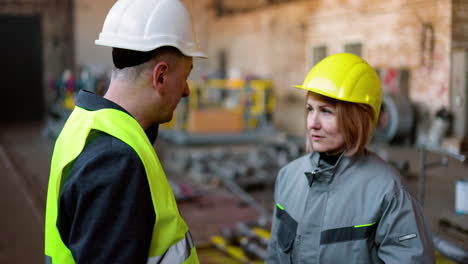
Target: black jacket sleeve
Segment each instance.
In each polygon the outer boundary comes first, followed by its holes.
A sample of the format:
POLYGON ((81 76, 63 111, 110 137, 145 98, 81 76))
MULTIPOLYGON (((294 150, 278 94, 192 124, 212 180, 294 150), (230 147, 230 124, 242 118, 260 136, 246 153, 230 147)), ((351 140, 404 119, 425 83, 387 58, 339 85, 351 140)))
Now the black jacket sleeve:
POLYGON ((62 239, 66 246, 70 249, 77 264, 108 263, 146 263, 155 219, 155 215, 148 183, 143 164, 134 150, 123 142, 106 134, 101 133, 86 145, 84 150, 71 166, 71 170, 62 187, 59 203, 59 212, 57 225, 62 239))

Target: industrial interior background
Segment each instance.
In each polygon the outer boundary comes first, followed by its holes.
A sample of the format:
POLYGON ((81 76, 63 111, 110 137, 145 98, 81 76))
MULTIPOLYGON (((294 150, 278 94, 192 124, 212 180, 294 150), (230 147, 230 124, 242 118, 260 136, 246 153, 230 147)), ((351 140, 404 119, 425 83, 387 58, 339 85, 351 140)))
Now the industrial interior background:
MULTIPOLYGON (((273 183, 278 169, 303 153, 304 92, 289 87, 294 84, 300 84, 310 68, 325 56, 345 51, 362 56, 379 72, 384 92, 382 116, 370 148, 399 169, 413 194, 422 202, 434 232, 444 238, 443 242, 466 255, 468 248, 468 172, 466 162, 468 131, 468 0, 182 0, 192 13, 194 28, 201 46, 209 56, 209 60, 195 59, 190 79, 191 97, 181 102, 173 121, 161 127, 160 136, 155 147, 162 160, 184 217, 192 230, 202 263, 234 263, 261 262, 268 236, 269 215, 273 207, 273 183), (236 234, 252 240, 234 244, 236 234)), ((0 108, 0 210, 0 263, 43 263, 43 233, 45 198, 51 155, 55 138, 73 106, 73 99, 78 90, 85 89, 101 94, 105 92, 112 64, 109 49, 94 45, 107 12, 116 0, 0 0, 0 50, 3 58, 0 62, 3 84, 0 108)), ((446 252, 440 252, 438 263, 454 263, 457 259, 446 252)))

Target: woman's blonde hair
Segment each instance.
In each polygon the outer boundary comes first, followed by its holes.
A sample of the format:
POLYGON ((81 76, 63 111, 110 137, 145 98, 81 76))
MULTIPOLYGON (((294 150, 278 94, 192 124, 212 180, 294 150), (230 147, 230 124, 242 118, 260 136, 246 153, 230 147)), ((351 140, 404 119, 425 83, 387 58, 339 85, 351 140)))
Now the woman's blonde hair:
MULTIPOLYGON (((366 147, 372 138, 373 130, 373 112, 371 107, 364 104, 354 103, 338 100, 318 94, 308 91, 306 98, 306 102, 311 95, 319 100, 335 106, 336 108, 336 116, 338 129, 343 135, 345 146, 345 155, 350 156, 357 155, 365 152, 366 147)), ((310 142, 310 138, 307 133, 306 140, 306 151, 309 152, 313 151, 312 146, 310 142)), ((305 118, 307 121, 307 108, 305 111, 305 118)))

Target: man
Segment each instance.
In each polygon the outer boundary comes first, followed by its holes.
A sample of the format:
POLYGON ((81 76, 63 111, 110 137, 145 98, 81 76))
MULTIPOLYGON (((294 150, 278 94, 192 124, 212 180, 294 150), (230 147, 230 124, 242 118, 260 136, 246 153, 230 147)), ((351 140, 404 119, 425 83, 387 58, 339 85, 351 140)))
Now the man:
POLYGON ((196 251, 186 224, 180 215, 172 191, 152 145, 157 135, 158 124, 170 121, 180 98, 190 95, 186 80, 192 70, 192 57, 207 57, 200 50, 193 36, 190 15, 179 0, 118 0, 107 15, 102 31, 96 44, 113 47, 112 54, 115 67, 108 90, 103 98, 88 92, 81 91, 76 101, 76 106, 57 140, 52 159, 47 201, 45 235, 45 247, 46 263, 62 264, 78 263, 198 263, 196 251))

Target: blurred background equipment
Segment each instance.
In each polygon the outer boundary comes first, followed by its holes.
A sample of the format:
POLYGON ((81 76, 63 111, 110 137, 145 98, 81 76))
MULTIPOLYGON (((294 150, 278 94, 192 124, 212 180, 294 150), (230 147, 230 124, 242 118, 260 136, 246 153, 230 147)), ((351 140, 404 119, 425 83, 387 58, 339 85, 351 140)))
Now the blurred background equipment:
MULTIPOLYGON (((438 232, 433 234, 433 241, 437 252, 449 259, 454 261, 457 263, 468 263, 468 245, 465 241, 468 236, 468 232, 460 227, 455 228, 452 232, 446 232, 447 228, 452 225, 448 219, 439 219, 439 228, 442 227, 438 232)), ((419 151, 418 197, 418 200, 423 207, 424 205, 426 178, 426 170, 443 166, 447 167, 449 157, 460 162, 467 162, 466 156, 451 151, 443 148, 439 145, 431 144, 421 145, 419 151), (433 162, 426 162, 428 152, 442 157, 437 161, 433 162)), ((468 200, 468 194, 464 193, 463 191, 468 191, 468 186, 462 186, 467 181, 465 180, 454 183, 457 189, 464 189, 461 194, 455 192, 455 208, 454 213, 463 215, 464 209, 460 207, 458 195, 465 195, 468 200), (461 182, 461 188, 459 185, 461 182)), ((467 201, 463 201, 463 206, 468 207, 466 204, 467 201)))
POLYGON ((452 118, 452 114, 444 107, 439 109, 436 113, 434 118, 432 121, 430 129, 427 137, 427 141, 426 144, 437 146, 441 145, 444 138, 448 133, 451 124, 452 118))
POLYGON ((273 112, 275 108, 275 99, 271 80, 219 80, 211 79, 199 85, 193 81, 189 81, 191 95, 181 101, 172 121, 161 126, 160 135, 173 142, 181 144, 222 143, 230 142, 230 143, 253 142, 274 133, 273 122, 273 112))
POLYGON ((382 101, 382 106, 378 124, 375 130, 374 139, 387 143, 391 143, 397 140, 409 142, 413 142, 415 122, 415 115, 412 104, 407 96, 401 95, 402 94, 396 95, 383 94, 382 101))
POLYGON ((277 142, 259 141, 255 144, 243 145, 232 144, 227 146, 223 144, 211 144, 208 146, 192 146, 182 145, 176 147, 172 146, 170 155, 169 153, 167 159, 173 162, 167 162, 167 168, 177 173, 181 173, 197 182, 206 184, 217 182, 219 187, 226 187, 234 193, 242 195, 237 190, 237 186, 247 191, 258 189, 269 189, 273 187, 277 171, 289 161, 294 159, 304 154, 303 139, 290 138, 277 142), (236 184, 230 184, 231 181, 236 184))
POLYGON ((468 215, 468 178, 464 178, 466 179, 461 179, 457 181, 456 180, 455 195, 455 209, 456 213, 461 215, 462 214, 468 215))
POLYGON ((75 98, 80 90, 84 90, 102 95, 106 92, 109 81, 108 75, 102 67, 98 65, 90 65, 86 66, 81 66, 76 74, 73 73, 71 69, 64 69, 63 73, 59 77, 55 78, 52 75, 48 81, 48 91, 50 99, 45 117, 46 124, 42 133, 46 136, 54 140, 56 139, 69 115, 75 106, 75 98))
POLYGON ((215 235, 211 237, 211 243, 197 248, 198 254, 202 259, 210 261, 214 258, 217 262, 212 263, 231 263, 233 260, 235 263, 256 264, 264 263, 267 256, 267 244, 270 237, 269 231, 266 226, 262 226, 257 223, 251 222, 240 222, 231 227, 224 228, 222 235, 215 235), (217 249, 220 252, 214 252, 213 248, 217 249))

